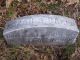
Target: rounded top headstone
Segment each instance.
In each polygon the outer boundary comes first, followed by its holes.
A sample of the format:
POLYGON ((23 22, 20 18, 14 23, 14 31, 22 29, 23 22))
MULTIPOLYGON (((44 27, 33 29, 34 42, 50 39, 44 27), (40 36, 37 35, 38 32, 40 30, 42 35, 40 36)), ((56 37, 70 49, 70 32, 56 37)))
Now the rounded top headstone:
POLYGON ((29 44, 27 43, 32 44, 38 44, 36 45, 40 44, 44 44, 55 45, 61 44, 65 45, 66 43, 70 43, 70 44, 75 42, 78 35, 79 31, 76 24, 75 20, 67 17, 56 15, 40 14, 36 15, 33 15, 21 17, 14 20, 8 21, 5 26, 5 28, 3 34, 6 40, 9 44, 29 44))

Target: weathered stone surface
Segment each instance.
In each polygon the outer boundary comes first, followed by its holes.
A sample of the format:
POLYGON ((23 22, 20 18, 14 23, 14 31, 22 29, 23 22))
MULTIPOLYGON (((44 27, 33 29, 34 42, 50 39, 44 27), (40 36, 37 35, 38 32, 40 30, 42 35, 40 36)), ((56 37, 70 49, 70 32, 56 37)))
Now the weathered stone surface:
POLYGON ((70 18, 65 17, 57 15, 51 15, 42 14, 38 15, 33 15, 21 17, 16 19, 17 20, 12 20, 6 23, 5 28, 3 34, 5 38, 5 40, 6 40, 8 44, 19 45, 27 44, 42 45, 60 45, 71 44, 75 43, 76 39, 78 35, 79 31, 76 24, 75 20, 70 18))

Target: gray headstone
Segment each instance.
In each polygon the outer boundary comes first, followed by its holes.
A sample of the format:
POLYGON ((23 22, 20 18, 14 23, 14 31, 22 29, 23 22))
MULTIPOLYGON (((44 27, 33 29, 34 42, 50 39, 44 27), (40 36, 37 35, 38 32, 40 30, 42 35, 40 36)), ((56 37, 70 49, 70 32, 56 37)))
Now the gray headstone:
POLYGON ((67 17, 56 15, 52 15, 41 14, 37 15, 33 15, 21 17, 14 20, 12 20, 6 23, 5 28, 3 34, 5 38, 5 40, 6 40, 8 44, 17 45, 31 44, 38 45, 60 45, 71 44, 75 43, 76 39, 78 35, 79 31, 76 24, 75 20, 67 17))

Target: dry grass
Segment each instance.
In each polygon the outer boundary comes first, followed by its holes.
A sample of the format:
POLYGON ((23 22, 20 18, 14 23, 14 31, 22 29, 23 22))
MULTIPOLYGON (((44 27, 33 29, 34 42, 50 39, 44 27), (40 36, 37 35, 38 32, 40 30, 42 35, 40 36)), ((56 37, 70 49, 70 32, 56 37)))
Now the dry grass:
POLYGON ((67 6, 67 2, 63 0, 64 1, 58 0, 51 0, 53 1, 45 0, 47 1, 43 0, 44 1, 40 0, 24 0, 21 2, 20 2, 16 0, 12 2, 8 8, 6 8, 5 0, 0 0, 0 1, 3 1, 1 2, 0 3, 0 28, 1 26, 0 31, 1 34, 0 39, 0 60, 80 60, 80 52, 79 54, 80 48, 80 41, 78 40, 80 40, 78 37, 77 43, 74 45, 69 45, 64 48, 63 47, 51 46, 30 46, 10 47, 7 45, 5 41, 2 37, 2 32, 1 28, 4 28, 4 26, 6 22, 7 21, 11 19, 14 19, 18 17, 27 15, 36 14, 52 14, 61 15, 73 18, 77 21, 80 20, 80 3, 75 3, 68 5, 67 6))

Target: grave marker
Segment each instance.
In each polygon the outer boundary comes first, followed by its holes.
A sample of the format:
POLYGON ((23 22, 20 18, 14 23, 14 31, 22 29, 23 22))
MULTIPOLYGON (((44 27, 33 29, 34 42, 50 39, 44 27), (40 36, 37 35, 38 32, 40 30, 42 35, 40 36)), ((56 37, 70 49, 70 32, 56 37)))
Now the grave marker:
POLYGON ((78 35, 79 31, 76 24, 75 20, 67 17, 56 15, 52 15, 40 14, 38 15, 33 15, 21 17, 14 20, 12 20, 6 23, 5 28, 3 33, 4 37, 8 44, 17 45, 31 44, 36 45, 63 45, 76 43, 75 42, 78 35))

